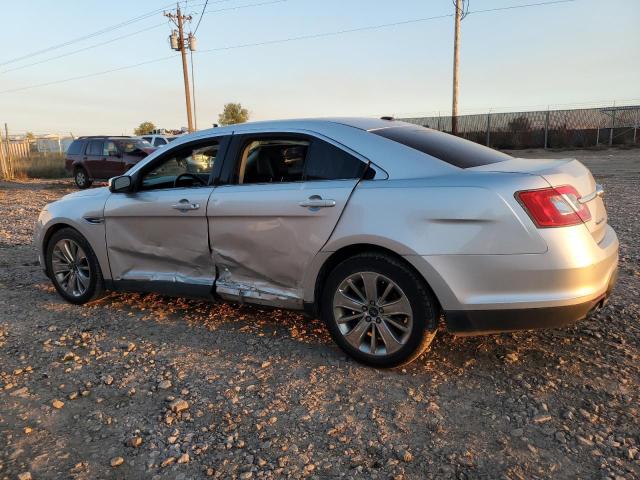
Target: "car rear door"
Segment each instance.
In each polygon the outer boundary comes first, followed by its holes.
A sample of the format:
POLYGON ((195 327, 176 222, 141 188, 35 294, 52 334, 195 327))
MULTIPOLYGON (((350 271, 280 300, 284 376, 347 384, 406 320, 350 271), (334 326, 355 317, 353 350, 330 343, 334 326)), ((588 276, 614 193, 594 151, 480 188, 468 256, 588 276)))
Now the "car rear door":
POLYGON ((212 249, 217 270, 216 292, 226 298, 247 298, 254 302, 294 307, 302 305, 302 283, 306 268, 328 239, 337 223, 354 188, 367 169, 367 162, 320 138, 303 133, 275 132, 235 135, 223 169, 222 184, 214 190, 207 208, 212 249))
POLYGON ((90 139, 88 142, 83 159, 86 168, 91 178, 96 179, 101 179, 108 178, 108 174, 104 172, 106 167, 105 162, 106 158, 103 151, 104 139, 90 139))
POLYGON ((212 171, 190 171, 192 157, 211 156, 207 164, 216 169, 216 159, 224 153, 228 142, 226 136, 196 141, 170 149, 140 170, 137 189, 132 193, 112 193, 105 205, 106 241, 112 277, 116 288, 158 292, 185 295, 205 295, 211 293, 215 277, 215 271, 209 246, 207 216, 207 204, 214 187, 211 185, 212 171), (195 181, 195 177, 200 178, 205 184, 195 181))

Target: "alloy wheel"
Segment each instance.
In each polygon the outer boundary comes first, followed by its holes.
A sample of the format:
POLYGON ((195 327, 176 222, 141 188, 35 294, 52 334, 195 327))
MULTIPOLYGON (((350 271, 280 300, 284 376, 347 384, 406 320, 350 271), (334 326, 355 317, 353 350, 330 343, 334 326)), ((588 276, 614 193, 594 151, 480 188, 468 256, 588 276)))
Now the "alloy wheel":
POLYGON ((71 239, 60 239, 54 246, 52 253, 52 272, 58 285, 68 294, 75 297, 81 297, 89 288, 91 272, 88 259, 86 254, 80 245, 71 239))
POLYGON ((333 307, 334 319, 341 333, 350 345, 367 354, 379 356, 392 354, 400 349, 409 339, 413 326, 413 318, 411 305, 407 296, 398 285, 386 276, 373 272, 359 272, 349 276, 340 284, 333 297, 333 307))

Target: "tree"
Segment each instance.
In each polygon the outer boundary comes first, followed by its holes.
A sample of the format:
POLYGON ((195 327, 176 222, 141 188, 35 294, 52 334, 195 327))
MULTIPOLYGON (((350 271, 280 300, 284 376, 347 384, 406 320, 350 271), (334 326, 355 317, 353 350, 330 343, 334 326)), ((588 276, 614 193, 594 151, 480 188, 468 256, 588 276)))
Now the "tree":
POLYGON ((34 140, 35 140, 35 136, 33 132, 29 131, 27 131, 25 136, 27 140, 31 141, 34 140))
POLYGON ((137 137, 138 136, 149 134, 154 130, 156 129, 156 127, 153 123, 149 121, 146 121, 141 123, 138 127, 134 129, 134 133, 137 137))
POLYGON ((249 113, 247 109, 242 107, 241 103, 228 103, 224 105, 223 113, 219 114, 218 119, 219 124, 223 126, 246 122, 249 118, 249 113))

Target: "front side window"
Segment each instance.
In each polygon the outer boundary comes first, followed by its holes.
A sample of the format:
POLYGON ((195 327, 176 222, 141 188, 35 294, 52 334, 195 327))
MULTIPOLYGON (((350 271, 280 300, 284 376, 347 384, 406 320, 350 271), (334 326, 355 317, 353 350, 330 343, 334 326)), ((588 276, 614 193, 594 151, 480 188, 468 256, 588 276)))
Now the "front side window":
POLYGON ((105 143, 101 140, 94 140, 90 141, 87 154, 89 155, 96 156, 102 156, 103 152, 103 143, 105 143))
POLYGON ((196 187, 208 185, 210 173, 212 172, 219 149, 219 141, 211 144, 180 148, 163 158, 160 163, 142 177, 142 190, 166 188, 173 188, 196 187))
POLYGON ((103 151, 103 155, 106 156, 117 156, 119 152, 117 147, 114 141, 106 141, 104 142, 103 151))
POLYGON ((166 144, 167 142, 161 137, 156 137, 154 140, 153 145, 156 146, 162 146, 166 144))
POLYGON ((310 142, 305 140, 289 139, 284 138, 280 139, 257 139, 247 143, 242 151, 238 177, 240 184, 269 183, 295 182, 303 180, 304 166, 309 150, 310 142))
POLYGON ((144 153, 143 148, 153 148, 151 144, 144 140, 140 139, 128 139, 126 140, 120 140, 116 141, 117 149, 122 153, 126 154, 137 153, 141 152, 144 153))

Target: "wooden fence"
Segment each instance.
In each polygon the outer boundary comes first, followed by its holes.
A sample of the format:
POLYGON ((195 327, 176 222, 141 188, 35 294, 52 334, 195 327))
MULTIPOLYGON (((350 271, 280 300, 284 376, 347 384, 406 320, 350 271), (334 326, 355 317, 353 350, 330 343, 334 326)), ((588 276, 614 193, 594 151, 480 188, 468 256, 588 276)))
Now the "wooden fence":
POLYGON ((27 140, 21 141, 8 141, 5 139, 0 138, 0 173, 3 178, 10 179, 14 177, 14 161, 19 158, 30 157, 30 144, 27 140))

